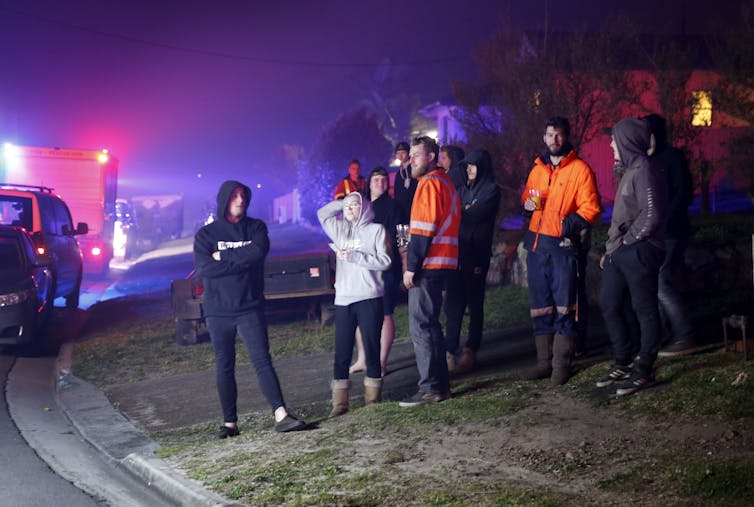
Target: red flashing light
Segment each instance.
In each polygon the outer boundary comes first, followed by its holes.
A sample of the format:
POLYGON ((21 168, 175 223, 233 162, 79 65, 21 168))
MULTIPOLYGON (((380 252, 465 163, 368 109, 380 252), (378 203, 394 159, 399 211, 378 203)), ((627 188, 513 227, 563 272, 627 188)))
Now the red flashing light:
POLYGON ((40 246, 36 248, 38 256, 39 255, 44 255, 46 252, 45 248, 42 246, 40 246))
POLYGON ((96 246, 91 248, 91 254, 96 257, 101 255, 102 253, 102 251, 100 247, 96 247, 96 246))
POLYGON ((203 285, 200 283, 196 283, 192 285, 192 286, 195 298, 197 296, 202 296, 204 292, 203 285))

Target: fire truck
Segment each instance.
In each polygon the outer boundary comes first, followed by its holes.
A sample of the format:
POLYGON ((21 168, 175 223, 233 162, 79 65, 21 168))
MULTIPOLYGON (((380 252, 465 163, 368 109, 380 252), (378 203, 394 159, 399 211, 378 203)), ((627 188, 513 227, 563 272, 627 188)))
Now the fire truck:
POLYGON ((118 167, 118 160, 105 150, 21 146, 5 144, 0 163, 0 182, 49 188, 66 202, 74 221, 88 223, 88 233, 77 238, 81 248, 85 272, 102 273, 106 271, 113 256, 113 244, 118 167))

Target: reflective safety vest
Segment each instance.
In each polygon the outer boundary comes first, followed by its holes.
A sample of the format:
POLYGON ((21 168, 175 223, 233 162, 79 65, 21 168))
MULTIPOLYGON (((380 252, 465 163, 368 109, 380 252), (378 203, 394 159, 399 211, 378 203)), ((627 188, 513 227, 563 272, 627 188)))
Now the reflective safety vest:
POLYGON ((409 245, 409 270, 413 259, 422 259, 421 269, 429 270, 438 269, 458 269, 458 236, 461 219, 461 206, 459 197, 451 181, 442 168, 437 168, 420 177, 411 210, 409 231, 411 239, 409 245))
POLYGON ((344 198, 344 197, 353 192, 359 192, 364 193, 366 189, 366 181, 363 177, 359 177, 359 180, 357 182, 353 182, 350 177, 346 177, 340 181, 335 191, 334 198, 335 200, 344 198))

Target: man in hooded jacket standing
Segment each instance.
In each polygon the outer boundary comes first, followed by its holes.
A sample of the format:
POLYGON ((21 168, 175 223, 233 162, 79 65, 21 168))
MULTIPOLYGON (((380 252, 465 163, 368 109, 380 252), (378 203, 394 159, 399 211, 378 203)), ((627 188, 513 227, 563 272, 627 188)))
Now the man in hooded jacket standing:
POLYGON ((660 344, 661 330, 658 302, 658 274, 664 257, 663 244, 663 231, 665 220, 665 192, 662 169, 658 160, 647 156, 650 145, 650 126, 645 120, 630 118, 619 121, 613 130, 611 144, 615 157, 625 168, 619 183, 606 245, 606 252, 599 263, 603 269, 600 299, 603 315, 613 348, 614 362, 604 377, 597 382, 597 387, 604 387, 620 381, 615 394, 626 395, 655 384, 653 368, 660 344), (640 327, 641 343, 638 357, 633 358, 628 326, 624 310, 626 290, 630 293, 631 303, 640 327))
POLYGON ((527 270, 531 318, 537 354, 537 365, 523 373, 524 380, 530 380, 550 377, 553 384, 562 385, 571 377, 571 364, 577 330, 575 325, 577 312, 577 257, 582 231, 591 227, 599 215, 600 205, 595 176, 588 164, 579 158, 569 142, 570 127, 567 118, 554 117, 547 120, 543 139, 548 148, 546 155, 537 158, 527 180, 521 199, 525 214, 530 214, 529 226, 524 237, 524 246, 527 251, 527 270))
POLYGON ((684 255, 689 242, 690 228, 688 208, 693 199, 693 181, 688 166, 688 162, 683 151, 671 145, 668 141, 666 119, 656 114, 651 114, 643 117, 649 124, 653 140, 650 157, 658 161, 663 172, 667 195, 667 205, 664 232, 665 257, 660 269, 658 284, 658 297, 661 315, 672 336, 672 342, 665 348, 659 351, 658 356, 678 356, 696 352, 694 330, 685 305, 684 299, 677 286, 684 267, 684 255))
POLYGON ((462 214, 458 240, 459 246, 459 267, 448 278, 445 302, 447 363, 450 372, 463 373, 473 370, 476 365, 476 354, 481 344, 484 316, 484 302, 487 273, 489 269, 496 218, 500 203, 500 189, 494 181, 490 154, 485 150, 475 150, 459 162, 459 169, 465 175, 464 182, 456 187, 461 203, 462 214), (467 305, 469 309, 469 320, 468 337, 463 348, 460 348, 460 334, 464 313, 467 305))
POLYGON ((223 439, 240 434, 237 424, 237 387, 235 377, 235 335, 240 335, 255 369, 261 390, 274 413, 276 431, 284 432, 302 429, 307 425, 287 412, 276 373, 271 361, 264 307, 264 264, 270 245, 267 228, 263 221, 246 216, 251 197, 250 187, 236 181, 224 181, 217 195, 217 220, 203 227, 197 232, 194 242, 194 261, 198 275, 202 278, 204 290, 203 310, 216 359, 217 386, 224 419, 224 423, 215 439, 223 439))

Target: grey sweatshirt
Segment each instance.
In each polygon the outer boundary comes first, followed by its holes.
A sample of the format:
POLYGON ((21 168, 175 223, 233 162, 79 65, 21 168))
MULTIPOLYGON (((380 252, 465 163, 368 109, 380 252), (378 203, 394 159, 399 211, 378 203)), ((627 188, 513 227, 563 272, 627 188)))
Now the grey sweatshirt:
POLYGON ((381 272, 388 269, 391 265, 390 248, 384 227, 380 224, 373 223, 374 215, 369 200, 362 200, 362 207, 358 220, 353 225, 338 214, 343 210, 344 200, 336 200, 317 210, 317 216, 324 230, 334 244, 334 249, 350 251, 349 260, 337 258, 335 288, 336 292, 335 305, 346 306, 356 302, 384 296, 384 285, 381 272))
POLYGON ((606 254, 610 255, 624 245, 629 245, 638 241, 648 241, 659 248, 663 248, 663 228, 665 220, 665 192, 661 169, 647 155, 650 139, 650 127, 645 120, 631 118, 622 120, 614 127, 613 134, 622 163, 626 169, 619 182, 606 246, 606 254))

